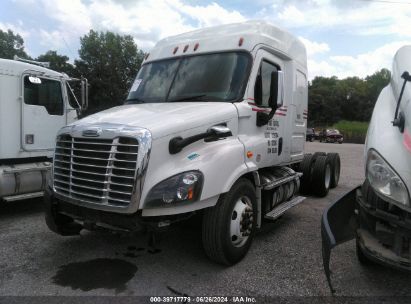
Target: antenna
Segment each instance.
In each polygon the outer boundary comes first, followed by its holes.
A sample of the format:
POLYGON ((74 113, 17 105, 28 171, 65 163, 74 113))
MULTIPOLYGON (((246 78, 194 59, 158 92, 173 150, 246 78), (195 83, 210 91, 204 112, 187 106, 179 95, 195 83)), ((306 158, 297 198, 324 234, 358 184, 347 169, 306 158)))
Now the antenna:
POLYGON ((19 61, 33 64, 38 65, 42 67, 49 68, 50 66, 50 62, 40 62, 32 60, 30 60, 18 57, 17 55, 14 55, 13 59, 17 61, 19 61))

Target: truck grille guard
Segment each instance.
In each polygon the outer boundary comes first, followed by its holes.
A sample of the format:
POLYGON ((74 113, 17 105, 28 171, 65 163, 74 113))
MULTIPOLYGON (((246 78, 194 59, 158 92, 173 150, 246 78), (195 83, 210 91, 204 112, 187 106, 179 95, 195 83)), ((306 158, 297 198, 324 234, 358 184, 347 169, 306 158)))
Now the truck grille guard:
POLYGON ((74 128, 69 132, 61 131, 56 140, 56 145, 53 163, 53 190, 57 197, 74 204, 101 210, 131 213, 137 211, 151 148, 151 135, 149 131, 140 128, 136 130, 125 129, 117 127, 116 133, 112 128, 99 128, 98 136, 89 137, 88 129, 83 127, 80 131, 74 128))

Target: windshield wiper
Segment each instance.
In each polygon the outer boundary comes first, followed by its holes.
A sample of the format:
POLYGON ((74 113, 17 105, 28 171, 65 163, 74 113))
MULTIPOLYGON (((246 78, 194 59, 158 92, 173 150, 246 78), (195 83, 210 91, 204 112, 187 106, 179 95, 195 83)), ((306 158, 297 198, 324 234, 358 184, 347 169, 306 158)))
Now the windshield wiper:
POLYGON ((143 99, 139 98, 129 98, 131 99, 127 99, 124 104, 137 104, 146 103, 143 99))

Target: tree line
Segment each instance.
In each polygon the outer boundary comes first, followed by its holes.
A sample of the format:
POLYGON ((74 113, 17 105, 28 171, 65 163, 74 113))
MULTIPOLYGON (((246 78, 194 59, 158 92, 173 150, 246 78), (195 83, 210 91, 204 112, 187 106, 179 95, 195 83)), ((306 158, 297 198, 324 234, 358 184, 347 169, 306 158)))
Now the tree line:
MULTIPOLYGON (((79 57, 71 64, 68 57, 51 50, 33 59, 39 61, 50 62, 50 68, 57 71, 66 73, 72 77, 86 77, 90 82, 88 114, 122 104, 126 97, 131 84, 139 69, 145 55, 143 51, 139 49, 130 35, 120 35, 109 31, 100 33, 91 29, 89 33, 80 38, 80 47, 78 51, 79 57)), ((366 121, 370 119, 375 102, 381 89, 387 85, 390 79, 390 72, 386 68, 364 78, 350 77, 341 80, 336 77, 315 77, 309 84, 309 101, 308 106, 309 114, 308 123, 310 127, 325 126, 330 126, 341 120, 356 121, 366 121)), ((23 38, 19 34, 15 34, 11 30, 5 31, 0 30, 0 58, 6 58, 11 59, 16 55, 23 58, 32 59, 25 51, 23 38)))
POLYGON ((370 120, 375 103, 381 90, 389 83, 391 75, 389 70, 385 69, 381 69, 373 74, 364 78, 354 77, 349 77, 341 80, 336 77, 316 77, 309 83, 308 124, 312 127, 324 127, 331 126, 340 120, 367 122, 370 120))

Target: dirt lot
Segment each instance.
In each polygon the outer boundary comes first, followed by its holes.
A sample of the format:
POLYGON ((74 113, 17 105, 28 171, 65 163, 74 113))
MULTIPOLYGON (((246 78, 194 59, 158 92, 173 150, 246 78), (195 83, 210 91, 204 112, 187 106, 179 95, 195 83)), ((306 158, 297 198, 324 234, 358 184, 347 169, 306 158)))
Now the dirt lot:
MULTIPOLYGON (((194 224, 180 225, 163 234, 156 251, 148 250, 146 236, 115 235, 107 233, 85 232, 79 237, 61 237, 49 231, 44 223, 41 200, 23 202, 0 206, 0 295, 7 295, 167 295, 186 294, 192 296, 218 296, 291 297, 300 296, 330 296, 322 268, 320 228, 320 218, 325 207, 342 194, 363 181, 363 146, 352 144, 324 144, 316 143, 307 143, 307 151, 340 152, 342 159, 342 175, 339 187, 335 189, 324 199, 308 198, 304 203, 289 211, 278 221, 265 225, 256 238, 250 251, 244 260, 235 266, 227 268, 214 264, 207 259, 202 250, 199 228, 194 224)), ((332 257, 333 280, 338 295, 349 296, 387 296, 410 295, 410 275, 379 266, 365 267, 360 265, 355 256, 355 244, 350 242, 334 250, 332 257)))

